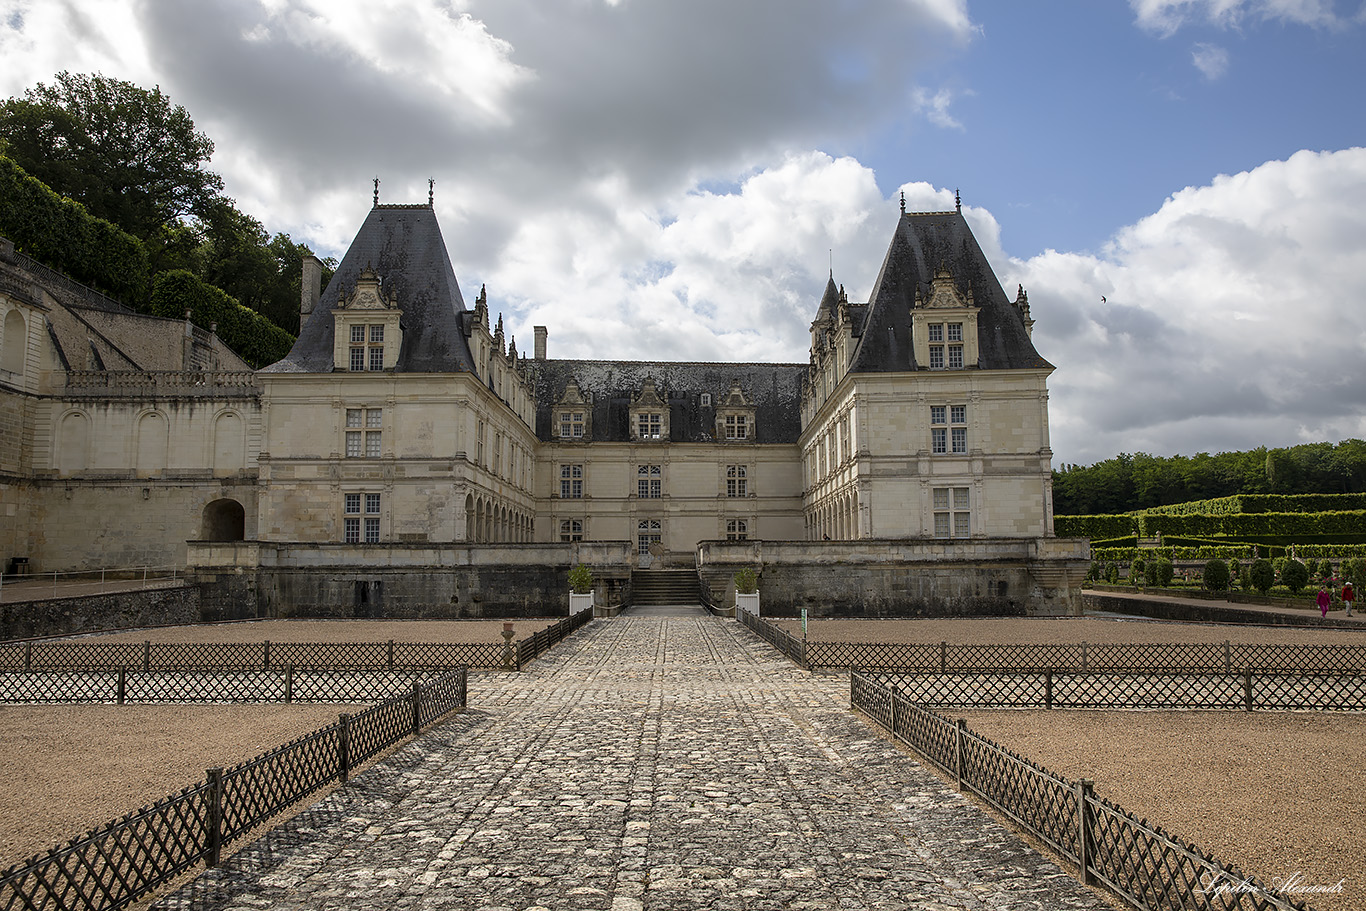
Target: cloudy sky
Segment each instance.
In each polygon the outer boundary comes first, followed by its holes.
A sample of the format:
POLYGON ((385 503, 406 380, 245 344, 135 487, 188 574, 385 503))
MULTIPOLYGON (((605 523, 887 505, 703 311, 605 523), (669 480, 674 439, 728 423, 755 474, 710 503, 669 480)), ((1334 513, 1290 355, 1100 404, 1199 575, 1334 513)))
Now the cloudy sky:
POLYGON ((537 323, 549 326, 551 356, 806 362, 809 326, 830 268, 854 301, 866 299, 895 226, 900 190, 913 210, 951 208, 955 189, 1004 286, 1029 290, 1038 350, 1059 367, 1050 381, 1054 463, 1088 463, 1134 450, 1169 456, 1366 435, 1366 0, 622 0, 0 0, 0 96, 14 95, 66 68, 161 86, 218 145, 212 164, 241 208, 325 255, 341 255, 368 210, 375 175, 385 202, 422 202, 434 177, 438 217, 468 300, 482 284, 524 351, 537 323))

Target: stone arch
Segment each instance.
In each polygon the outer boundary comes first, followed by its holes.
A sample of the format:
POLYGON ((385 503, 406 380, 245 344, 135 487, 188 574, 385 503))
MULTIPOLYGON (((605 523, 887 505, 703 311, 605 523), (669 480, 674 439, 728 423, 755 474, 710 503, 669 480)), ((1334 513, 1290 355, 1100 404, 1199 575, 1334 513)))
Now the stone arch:
POLYGON ((148 411, 138 418, 136 429, 136 469, 138 476, 145 477, 161 473, 167 467, 168 423, 164 415, 155 411, 148 411))
POLYGON ((23 315, 16 309, 12 309, 4 316, 3 327, 3 342, 0 348, 0 369, 23 375, 25 365, 27 342, 27 328, 23 315))
POLYGON ((475 541, 476 521, 475 504, 472 495, 467 494, 464 505, 465 515, 465 541, 471 542, 475 541))
POLYGON ((88 468, 89 450, 89 420, 84 413, 72 411, 66 414, 61 419, 58 427, 57 446, 54 455, 57 471, 64 476, 80 472, 88 468))
POLYGON ((230 498, 221 498, 209 502, 203 509, 200 540, 216 542, 240 541, 245 539, 245 509, 239 502, 230 498))

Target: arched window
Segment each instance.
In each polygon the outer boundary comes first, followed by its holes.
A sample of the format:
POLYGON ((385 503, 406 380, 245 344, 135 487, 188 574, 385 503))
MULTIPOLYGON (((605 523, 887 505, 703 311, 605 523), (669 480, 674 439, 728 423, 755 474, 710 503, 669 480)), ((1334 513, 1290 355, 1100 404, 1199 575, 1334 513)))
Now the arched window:
POLYGON ((137 474, 144 477, 159 474, 166 468, 168 437, 168 425, 165 417, 157 412, 148 412, 140 418, 137 425, 137 474))
POLYGON ((214 474, 219 476, 234 474, 245 466, 245 445, 242 419, 235 413, 227 412, 218 416, 214 425, 214 474))
POLYGON ((0 368, 20 375, 24 372, 26 344, 27 340, 26 323, 21 313, 17 310, 12 310, 4 317, 3 328, 3 346, 0 350, 0 368))
POLYGON ((73 412, 64 415, 58 427, 57 442, 54 458, 58 472, 63 475, 69 475, 83 471, 88 467, 89 439, 89 421, 83 413, 73 412))

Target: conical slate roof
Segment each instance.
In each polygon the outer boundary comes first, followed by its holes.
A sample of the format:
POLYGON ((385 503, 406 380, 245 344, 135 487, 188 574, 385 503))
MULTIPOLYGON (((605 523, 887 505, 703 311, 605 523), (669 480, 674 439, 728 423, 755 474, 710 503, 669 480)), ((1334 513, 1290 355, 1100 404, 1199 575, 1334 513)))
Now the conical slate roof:
POLYGON ((960 211, 944 212, 902 214, 885 259, 870 296, 868 310, 850 368, 854 372, 892 372, 916 370, 910 336, 911 316, 917 289, 928 299, 936 269, 948 268, 959 291, 965 295, 971 287, 978 314, 978 369, 1052 369, 1051 365, 1034 350, 1021 313, 1008 298, 960 211))
POLYGON ((474 364, 461 324, 466 309, 434 211, 430 205, 376 205, 371 209, 287 357, 262 371, 322 373, 333 371, 334 335, 333 311, 339 299, 354 290, 361 271, 370 267, 380 276, 384 296, 396 291, 403 337, 395 372, 449 372, 474 371, 474 364))

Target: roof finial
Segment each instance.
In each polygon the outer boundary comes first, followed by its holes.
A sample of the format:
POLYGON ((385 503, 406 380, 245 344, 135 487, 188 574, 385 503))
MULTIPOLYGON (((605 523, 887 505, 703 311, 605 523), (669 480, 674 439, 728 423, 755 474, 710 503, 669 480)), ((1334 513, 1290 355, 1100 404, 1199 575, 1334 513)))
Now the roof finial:
POLYGON ((432 207, 434 203, 434 178, 429 178, 429 197, 428 201, 429 207, 432 207))
POLYGON ((373 181, 374 186, 373 197, 373 205, 378 207, 379 201, 379 190, 380 180, 377 175, 373 181))
POLYGON ((904 189, 900 193, 900 207, 901 215, 905 215, 906 211, 906 207, 904 189))
POLYGON ((955 200, 956 212, 961 215, 961 196, 958 189, 956 187, 955 194, 955 200))

